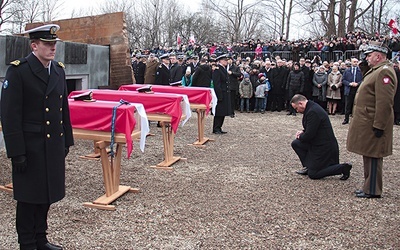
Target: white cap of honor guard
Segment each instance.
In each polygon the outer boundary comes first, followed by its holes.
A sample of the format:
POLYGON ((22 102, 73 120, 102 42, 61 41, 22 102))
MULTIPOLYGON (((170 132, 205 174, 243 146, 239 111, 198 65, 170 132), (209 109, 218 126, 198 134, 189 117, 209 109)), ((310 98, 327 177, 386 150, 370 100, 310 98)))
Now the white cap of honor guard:
POLYGON ((60 40, 56 34, 57 32, 60 28, 60 26, 56 24, 49 24, 41 26, 40 26, 26 31, 20 34, 29 34, 30 39, 39 39, 42 41, 52 42, 53 41, 58 41, 60 40))

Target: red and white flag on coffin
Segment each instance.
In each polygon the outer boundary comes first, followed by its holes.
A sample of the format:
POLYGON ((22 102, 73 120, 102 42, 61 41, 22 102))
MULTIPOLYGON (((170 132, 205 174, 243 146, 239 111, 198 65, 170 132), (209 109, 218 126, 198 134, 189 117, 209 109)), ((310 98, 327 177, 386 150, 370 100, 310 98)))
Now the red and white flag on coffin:
POLYGON ((177 38, 177 45, 181 45, 181 41, 182 43, 181 38, 178 33, 177 38))
POLYGON ((195 39, 193 35, 189 37, 189 43, 191 44, 195 44, 195 39))
POLYGON ((388 25, 392 30, 393 34, 395 34, 396 35, 399 31, 399 26, 398 28, 396 20, 392 19, 391 19, 388 24, 388 25))

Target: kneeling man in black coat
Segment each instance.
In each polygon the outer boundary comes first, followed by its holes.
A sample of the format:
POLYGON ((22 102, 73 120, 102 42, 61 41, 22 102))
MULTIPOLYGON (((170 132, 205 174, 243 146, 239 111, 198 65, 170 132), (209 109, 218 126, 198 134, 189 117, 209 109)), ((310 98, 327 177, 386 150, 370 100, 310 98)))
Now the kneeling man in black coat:
POLYGON ((338 175, 342 174, 341 180, 346 180, 349 178, 352 165, 347 163, 339 164, 339 149, 337 141, 333 131, 331 123, 325 110, 321 108, 321 106, 309 100, 304 96, 297 93, 291 100, 292 107, 298 112, 303 114, 302 124, 304 129, 296 133, 296 139, 290 144, 299 157, 304 169, 296 172, 299 174, 307 175, 312 179, 320 179, 326 176, 338 175))

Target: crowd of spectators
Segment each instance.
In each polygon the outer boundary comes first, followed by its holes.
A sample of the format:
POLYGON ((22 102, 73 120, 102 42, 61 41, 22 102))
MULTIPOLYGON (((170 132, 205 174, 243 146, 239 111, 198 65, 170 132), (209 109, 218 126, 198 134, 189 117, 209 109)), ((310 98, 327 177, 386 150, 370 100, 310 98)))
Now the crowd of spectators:
MULTIPOLYGON (((289 101, 293 95, 300 93, 321 105, 331 116, 339 112, 345 115, 344 125, 351 111, 346 109, 346 99, 348 99, 351 82, 362 82, 359 64, 362 60, 363 53, 367 48, 370 41, 379 41, 386 44, 390 49, 389 58, 397 58, 395 66, 398 72, 398 56, 400 48, 400 38, 380 36, 369 37, 362 33, 349 32, 344 38, 333 37, 331 38, 288 41, 281 39, 274 41, 251 40, 241 43, 209 43, 204 45, 190 44, 168 49, 160 47, 149 50, 134 50, 132 65, 136 79, 142 79, 137 83, 154 84, 169 84, 157 81, 157 76, 163 74, 159 71, 163 66, 153 67, 150 73, 150 66, 159 57, 163 58, 158 65, 166 64, 171 73, 169 83, 182 79, 182 85, 193 86, 212 87, 211 75, 216 66, 215 58, 223 54, 229 54, 231 59, 228 65, 228 71, 233 72, 230 78, 230 82, 233 99, 234 110, 253 112, 276 111, 288 111, 288 115, 296 115, 296 111, 290 108, 289 101), (257 100, 256 94, 257 87, 261 84, 266 84, 265 99, 262 106, 257 100), (352 76, 356 73, 349 72, 353 67, 358 67, 357 81, 346 80, 347 74, 352 76), (253 90, 251 94, 244 96, 242 86, 249 88, 249 83, 253 90), (156 77, 149 80, 145 80, 144 74, 156 77), (170 55, 169 60, 165 60, 166 53, 170 55), (137 72, 140 67, 143 72, 137 72), (238 77, 232 76, 238 73, 238 77)), ((397 115, 397 123, 400 123, 400 117, 397 115)))
MULTIPOLYGON (((265 60, 267 57, 271 59, 274 52, 283 52, 285 59, 290 59, 296 61, 301 57, 306 57, 312 52, 323 52, 321 53, 311 53, 311 55, 320 54, 322 60, 326 60, 330 61, 339 59, 331 54, 335 51, 344 53, 347 51, 352 51, 356 54, 350 54, 349 58, 354 55, 359 56, 362 54, 354 51, 359 51, 365 51, 370 40, 383 41, 394 52, 400 51, 400 38, 395 36, 392 37, 379 35, 369 36, 361 32, 349 32, 343 37, 326 37, 311 39, 302 39, 291 41, 283 38, 274 40, 248 39, 248 41, 232 43, 225 42, 200 44, 194 43, 182 44, 175 47, 158 46, 152 49, 134 49, 133 54, 148 54, 152 53, 158 56, 168 53, 184 54, 186 57, 197 55, 201 58, 204 55, 209 55, 214 54, 218 56, 227 53, 231 54, 234 58, 239 57, 249 57, 253 60, 265 60)), ((389 59, 393 56, 390 54, 389 59)), ((340 53, 335 54, 340 55, 340 53)))

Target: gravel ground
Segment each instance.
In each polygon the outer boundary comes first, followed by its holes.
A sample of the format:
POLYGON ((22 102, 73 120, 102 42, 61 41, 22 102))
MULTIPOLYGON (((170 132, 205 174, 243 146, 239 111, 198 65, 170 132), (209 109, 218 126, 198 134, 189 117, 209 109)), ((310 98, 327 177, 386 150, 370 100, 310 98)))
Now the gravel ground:
MULTIPOLYGON (((239 113, 234 119, 226 118, 224 128, 229 133, 225 135, 211 135, 212 116, 206 119, 206 136, 216 139, 201 147, 187 146, 195 141, 197 133, 197 120, 194 116, 185 126, 180 128, 175 139, 175 155, 188 158, 173 165, 174 171, 157 170, 149 167, 164 160, 160 130, 153 123, 150 130, 156 135, 147 138, 145 153, 140 153, 137 141, 132 158, 122 160, 121 184, 141 189, 139 194, 127 193, 112 204, 116 205, 116 211, 106 211, 84 207, 82 203, 94 200, 104 193, 100 161, 82 159, 78 156, 91 153, 93 142, 78 139, 67 158, 66 182, 67 196, 50 208, 48 237, 51 242, 63 245, 65 249, 400 249, 400 228, 399 197, 400 127, 395 125, 393 155, 384 159, 384 191, 382 199, 359 199, 354 197, 353 191, 361 186, 363 180, 362 157, 348 152, 345 147, 348 125, 341 125, 344 116, 336 115, 331 118, 341 151, 340 160, 353 163, 351 177, 346 181, 339 181, 339 175, 315 181, 294 173, 300 168, 300 163, 290 145, 297 130, 301 129, 301 116, 286 116, 286 112, 262 114, 239 113)), ((10 194, 0 191, 0 222, 2 226, 0 237, 0 249, 18 249, 15 227, 15 202, 10 194)), ((11 183, 10 164, 3 149, 0 155, 0 184, 11 183)))

